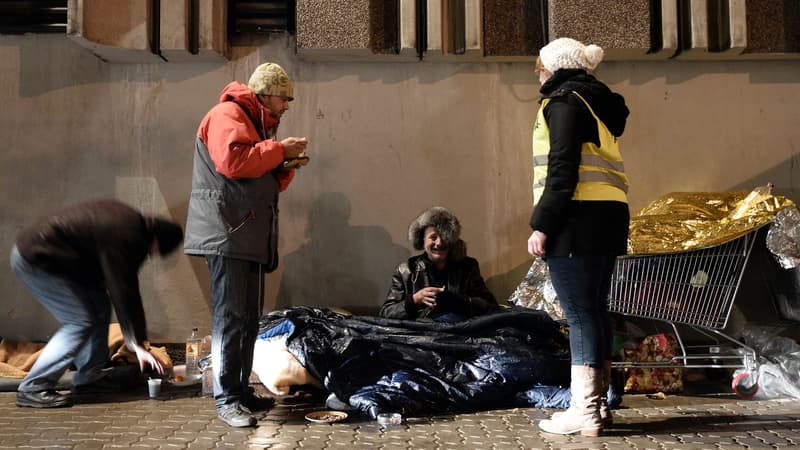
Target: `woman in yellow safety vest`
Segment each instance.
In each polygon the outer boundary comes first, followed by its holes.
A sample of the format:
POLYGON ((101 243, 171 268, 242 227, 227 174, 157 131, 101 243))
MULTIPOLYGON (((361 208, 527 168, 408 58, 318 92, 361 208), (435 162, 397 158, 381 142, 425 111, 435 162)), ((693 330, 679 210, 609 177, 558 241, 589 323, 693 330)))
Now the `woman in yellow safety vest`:
POLYGON ((536 65, 542 97, 533 132, 534 209, 530 221, 533 232, 528 240, 528 251, 534 256, 546 258, 551 280, 569 325, 571 358, 571 404, 569 409, 539 423, 540 428, 549 433, 597 436, 612 420, 605 398, 610 379, 612 331, 607 308, 607 296, 616 256, 626 253, 629 222, 627 195, 628 184, 617 142, 623 131, 629 111, 623 98, 586 71, 594 69, 603 58, 603 50, 595 45, 585 46, 574 39, 560 38, 541 48, 536 65))

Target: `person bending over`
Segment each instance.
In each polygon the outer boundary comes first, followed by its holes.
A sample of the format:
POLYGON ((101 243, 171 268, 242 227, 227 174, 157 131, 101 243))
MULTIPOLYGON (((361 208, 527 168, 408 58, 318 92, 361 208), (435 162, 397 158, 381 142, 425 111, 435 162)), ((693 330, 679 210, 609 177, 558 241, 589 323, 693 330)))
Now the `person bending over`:
POLYGON ((53 335, 18 388, 16 404, 21 407, 49 408, 71 406, 71 396, 55 391, 60 378, 71 365, 77 368, 72 379, 72 393, 114 392, 122 387, 110 379, 108 337, 112 305, 119 322, 127 347, 135 352, 143 373, 147 364, 160 374, 164 373, 163 363, 143 346, 147 338, 145 317, 139 286, 138 271, 149 255, 167 255, 181 243, 183 233, 179 225, 162 219, 143 215, 129 206, 114 200, 99 200, 75 205, 56 213, 21 231, 11 252, 10 264, 18 279, 61 324, 61 328, 53 335))

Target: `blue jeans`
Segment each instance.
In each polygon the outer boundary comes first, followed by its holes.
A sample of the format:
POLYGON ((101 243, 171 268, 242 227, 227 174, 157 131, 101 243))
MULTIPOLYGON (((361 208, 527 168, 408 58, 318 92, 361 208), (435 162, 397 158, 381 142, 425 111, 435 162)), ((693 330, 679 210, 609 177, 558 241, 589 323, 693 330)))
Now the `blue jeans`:
POLYGON ((446 313, 438 316, 432 319, 436 322, 451 323, 455 323, 467 320, 467 317, 458 313, 454 313, 446 313))
POLYGON ((252 395, 253 391, 249 384, 249 377, 252 370, 254 346, 258 330, 258 324, 263 306, 263 289, 264 275, 262 266, 258 263, 215 255, 206 255, 211 281, 212 327, 212 367, 214 379, 214 394, 216 409, 220 410, 237 405, 247 396, 252 395))
POLYGON ((553 285, 569 325, 571 365, 588 365, 594 368, 602 368, 605 361, 611 361, 613 333, 607 306, 607 299, 616 256, 573 256, 569 257, 547 257, 547 263, 553 285))
POLYGON ((61 324, 61 328, 51 337, 29 372, 18 387, 19 392, 38 392, 55 388, 60 378, 74 362, 77 369, 72 380, 72 385, 81 385, 93 382, 104 375, 102 370, 109 360, 108 339, 108 331, 111 315, 111 303, 104 288, 86 286, 43 271, 32 265, 20 255, 15 245, 10 254, 10 264, 17 277, 34 296, 61 324))

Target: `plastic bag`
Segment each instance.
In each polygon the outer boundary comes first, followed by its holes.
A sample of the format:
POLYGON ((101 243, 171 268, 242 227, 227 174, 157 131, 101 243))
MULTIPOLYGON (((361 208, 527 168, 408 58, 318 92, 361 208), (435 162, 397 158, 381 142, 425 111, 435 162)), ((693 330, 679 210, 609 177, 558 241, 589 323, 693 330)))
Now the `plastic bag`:
POLYGON ((564 320, 565 316, 556 296, 555 290, 550 279, 547 264, 541 258, 536 258, 532 263, 531 267, 522 281, 509 298, 507 302, 526 308, 545 311, 553 320, 564 320))
MULTIPOLYGON (((752 347, 759 355, 758 367, 755 375, 758 385, 753 397, 758 399, 791 398, 800 399, 800 345, 792 339, 778 334, 783 330, 770 327, 758 326, 749 326, 743 332, 743 338, 746 344, 752 347)), ((738 375, 746 372, 746 369, 738 369, 733 376, 735 381, 738 375)))

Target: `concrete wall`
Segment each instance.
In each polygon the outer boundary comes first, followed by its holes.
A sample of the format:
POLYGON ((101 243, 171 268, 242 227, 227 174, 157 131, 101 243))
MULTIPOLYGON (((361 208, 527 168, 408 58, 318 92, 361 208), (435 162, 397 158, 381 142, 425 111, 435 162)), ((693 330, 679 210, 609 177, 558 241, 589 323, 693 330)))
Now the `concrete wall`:
MULTIPOLYGON (((525 250, 531 206, 530 132, 537 107, 538 86, 530 63, 313 63, 296 58, 292 38, 277 36, 232 48, 231 62, 215 64, 179 63, 127 64, 105 63, 63 35, 0 36, 0 134, 4 147, 0 155, 1 186, 0 253, 8 255, 17 230, 62 205, 97 197, 115 197, 185 224, 194 136, 199 120, 216 101, 220 88, 233 79, 244 81, 258 64, 268 59, 282 64, 296 82, 296 98, 279 129, 279 136, 308 136, 312 163, 301 171, 281 201, 280 269, 267 278, 267 308, 285 305, 341 306, 364 312, 380 306, 394 266, 411 252, 406 239, 407 224, 422 210, 434 204, 447 206, 461 218, 464 237, 495 294, 504 299, 517 284, 531 262, 525 250)), ((630 200, 633 211, 670 190, 711 191, 746 188, 772 181, 780 192, 798 199, 800 134, 797 106, 800 102, 800 61, 696 62, 670 60, 643 62, 606 62, 596 74, 625 96, 632 113, 621 144, 631 185, 630 200)), ((149 264, 140 273, 151 338, 158 342, 181 341, 193 325, 209 331, 208 275, 203 260, 180 255, 149 264)), ((15 280, 4 256, 0 261, 0 337, 45 340, 56 328, 56 323, 15 280)))

